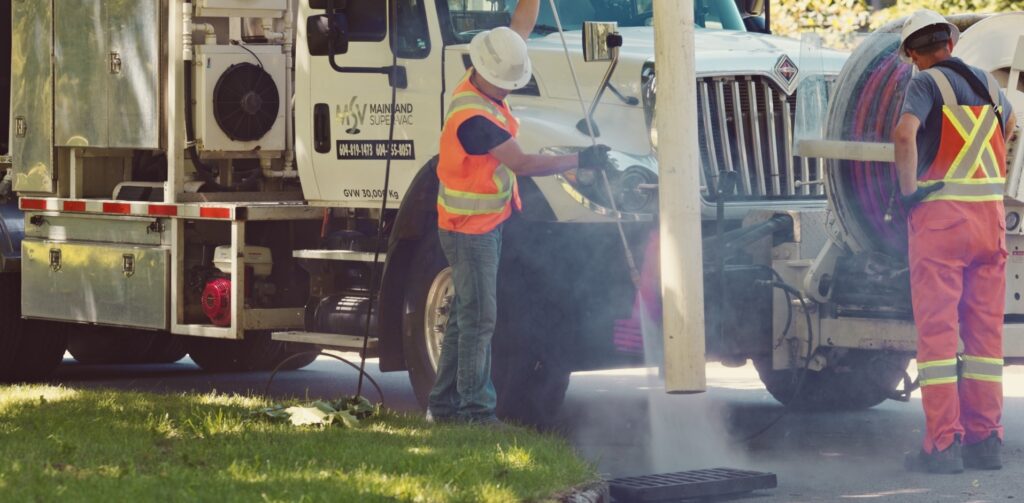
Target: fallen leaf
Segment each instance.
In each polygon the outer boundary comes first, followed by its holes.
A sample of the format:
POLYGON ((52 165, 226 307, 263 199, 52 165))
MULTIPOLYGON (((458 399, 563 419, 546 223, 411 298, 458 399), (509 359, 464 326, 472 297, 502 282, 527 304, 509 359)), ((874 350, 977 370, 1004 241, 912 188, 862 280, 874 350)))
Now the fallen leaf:
POLYGON ((330 415, 315 407, 307 407, 293 406, 284 410, 291 416, 289 418, 291 423, 296 426, 313 425, 319 425, 328 424, 330 415))

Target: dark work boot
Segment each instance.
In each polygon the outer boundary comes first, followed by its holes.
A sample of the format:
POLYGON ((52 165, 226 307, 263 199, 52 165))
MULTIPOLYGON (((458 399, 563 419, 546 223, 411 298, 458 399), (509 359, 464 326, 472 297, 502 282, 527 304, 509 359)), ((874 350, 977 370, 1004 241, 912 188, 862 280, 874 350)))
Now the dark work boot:
POLYGON ((963 447, 963 462, 965 467, 974 469, 989 470, 998 470, 1002 468, 1001 455, 1002 442, 994 431, 989 437, 982 441, 974 444, 967 445, 963 447))
POLYGON ((964 472, 964 461, 962 451, 961 443, 959 435, 954 438, 954 442, 946 449, 941 451, 936 450, 931 453, 927 453, 922 450, 916 453, 911 452, 906 455, 905 462, 905 467, 908 471, 933 473, 940 474, 954 474, 964 472))

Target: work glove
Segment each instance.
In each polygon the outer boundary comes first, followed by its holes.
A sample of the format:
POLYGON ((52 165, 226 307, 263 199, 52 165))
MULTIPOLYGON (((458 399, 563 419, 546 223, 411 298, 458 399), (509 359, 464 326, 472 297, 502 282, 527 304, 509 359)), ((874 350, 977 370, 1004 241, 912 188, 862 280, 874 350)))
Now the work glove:
POLYGON ((607 145, 597 144, 581 150, 578 154, 578 168, 601 170, 610 168, 612 164, 608 154, 611 149, 607 145))
POLYGON ((941 180, 933 185, 918 188, 915 192, 909 195, 901 195, 900 200, 903 208, 907 211, 918 204, 931 194, 942 189, 945 184, 941 180))

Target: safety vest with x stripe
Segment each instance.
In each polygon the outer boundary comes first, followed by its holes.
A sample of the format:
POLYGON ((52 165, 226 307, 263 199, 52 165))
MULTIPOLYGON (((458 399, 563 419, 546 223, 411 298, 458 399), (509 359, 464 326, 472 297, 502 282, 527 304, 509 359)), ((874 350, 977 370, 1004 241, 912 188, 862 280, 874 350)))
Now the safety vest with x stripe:
MULTIPOLYGON (((925 70, 935 81, 942 98, 942 125, 938 152, 930 166, 918 179, 918 186, 925 187, 942 181, 946 184, 943 189, 929 195, 924 201, 942 200, 970 202, 998 201, 1003 199, 1006 170, 1006 149, 998 112, 992 105, 976 106, 961 105, 957 100, 953 87, 945 74, 936 68, 925 70)), ((989 74, 987 83, 992 103, 1000 104, 999 86, 989 74)))
POLYGON ((512 208, 521 209, 516 178, 514 173, 491 154, 475 155, 467 153, 458 137, 458 128, 467 120, 476 116, 483 116, 505 130, 514 138, 518 134, 519 122, 512 114, 506 102, 498 103, 484 95, 470 80, 471 70, 453 91, 441 137, 437 173, 440 182, 437 203, 439 228, 469 234, 482 234, 491 231, 511 215, 512 208))

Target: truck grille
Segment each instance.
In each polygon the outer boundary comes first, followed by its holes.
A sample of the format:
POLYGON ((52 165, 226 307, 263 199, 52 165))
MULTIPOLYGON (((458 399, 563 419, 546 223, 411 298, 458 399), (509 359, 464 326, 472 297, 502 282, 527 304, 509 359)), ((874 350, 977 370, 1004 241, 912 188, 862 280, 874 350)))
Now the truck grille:
POLYGON ((788 95, 768 78, 760 76, 703 77, 698 79, 699 139, 703 169, 701 173, 705 196, 714 200, 719 171, 737 171, 740 175, 735 198, 752 200, 767 199, 804 199, 824 196, 823 173, 823 160, 794 157, 792 149, 793 128, 796 105, 796 94, 788 95))

